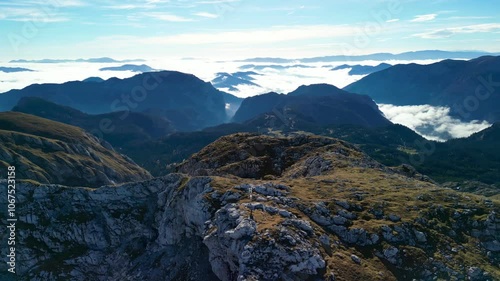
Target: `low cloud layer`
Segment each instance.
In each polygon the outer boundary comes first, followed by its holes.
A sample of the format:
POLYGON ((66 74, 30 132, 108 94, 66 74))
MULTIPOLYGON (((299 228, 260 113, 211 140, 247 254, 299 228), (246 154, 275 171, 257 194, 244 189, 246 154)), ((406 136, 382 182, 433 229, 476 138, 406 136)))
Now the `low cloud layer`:
POLYGON ((379 104, 380 110, 384 113, 386 117, 394 123, 406 126, 415 131, 426 138, 430 140, 445 141, 449 139, 467 137, 474 133, 486 129, 492 125, 485 121, 480 121, 464 122, 450 116, 450 109, 446 107, 438 107, 429 105, 407 106, 398 106, 386 104, 379 104))

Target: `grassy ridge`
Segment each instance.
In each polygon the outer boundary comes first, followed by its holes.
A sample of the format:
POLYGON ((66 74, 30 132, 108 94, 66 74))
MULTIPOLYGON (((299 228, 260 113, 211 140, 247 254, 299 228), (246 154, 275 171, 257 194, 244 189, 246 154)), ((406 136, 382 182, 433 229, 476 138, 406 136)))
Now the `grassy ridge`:
POLYGON ((151 177, 149 173, 115 151, 107 143, 102 143, 95 137, 76 127, 21 113, 13 112, 0 113, 0 166, 16 165, 18 180, 33 180, 42 183, 54 183, 72 186, 79 186, 98 187, 103 185, 147 179, 151 177))

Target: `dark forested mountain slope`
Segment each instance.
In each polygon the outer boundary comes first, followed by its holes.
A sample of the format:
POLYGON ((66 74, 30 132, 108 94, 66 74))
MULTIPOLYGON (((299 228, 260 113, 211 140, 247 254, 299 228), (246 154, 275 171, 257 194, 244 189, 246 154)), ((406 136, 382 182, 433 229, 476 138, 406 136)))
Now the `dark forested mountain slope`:
POLYGON ((177 130, 188 131, 221 124, 227 120, 223 93, 217 90, 210 84, 199 79, 193 75, 172 71, 162 71, 160 72, 144 73, 125 79, 112 78, 99 83, 92 83, 77 81, 69 82, 62 84, 35 84, 20 90, 13 90, 0 95, 0 110, 5 111, 10 110, 23 97, 39 97, 55 103, 71 107, 89 114, 99 114, 117 111, 125 111, 144 112, 167 118, 171 121, 177 130))
POLYGON ((344 88, 347 91, 355 93, 368 95, 378 103, 383 103, 399 105, 419 105, 426 104, 451 107, 451 114, 463 120, 486 120, 492 122, 500 121, 500 57, 490 56, 484 56, 470 61, 452 60, 447 60, 428 65, 409 64, 405 65, 397 65, 370 75, 344 88))
POLYGON ((121 147, 126 144, 141 141, 145 141, 165 136, 175 131, 170 121, 165 118, 136 112, 116 112, 94 115, 87 114, 67 106, 63 106, 35 97, 26 97, 21 99, 17 105, 13 108, 13 111, 26 113, 52 120, 80 127, 100 138, 102 138, 110 143, 115 147, 121 147))
POLYGON ((323 126, 324 125, 337 124, 335 125, 348 124, 359 125, 369 127, 381 126, 391 124, 378 109, 377 105, 367 96, 352 94, 344 91, 334 86, 326 84, 315 84, 317 85, 302 86, 287 95, 282 95, 275 93, 266 94, 245 99, 233 118, 234 122, 244 122, 256 118, 263 114, 273 113, 282 119, 290 119, 294 122, 301 122, 323 126))
POLYGON ((490 184, 495 184, 500 192, 500 121, 491 127, 474 134, 467 138, 450 140, 445 143, 437 143, 433 153, 427 157, 419 169, 423 172, 431 176, 440 181, 454 181, 475 180, 490 184))

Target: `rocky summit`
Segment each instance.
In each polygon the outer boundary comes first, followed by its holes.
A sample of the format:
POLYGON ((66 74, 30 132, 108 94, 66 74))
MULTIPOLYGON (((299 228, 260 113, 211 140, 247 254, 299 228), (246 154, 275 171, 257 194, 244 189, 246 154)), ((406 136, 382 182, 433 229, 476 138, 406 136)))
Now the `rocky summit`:
MULTIPOLYGON (((236 134, 219 139, 179 166, 178 173, 146 181, 96 189, 22 183, 18 187, 18 275, 21 280, 253 280, 500 280, 500 241, 500 201, 439 187, 423 176, 404 173, 407 169, 386 167, 372 159, 351 144, 331 138, 299 135, 288 137, 274 137, 246 134, 236 134)), ((0 238, 5 241, 5 231, 0 238)), ((6 204, 4 195, 0 201, 6 204)))

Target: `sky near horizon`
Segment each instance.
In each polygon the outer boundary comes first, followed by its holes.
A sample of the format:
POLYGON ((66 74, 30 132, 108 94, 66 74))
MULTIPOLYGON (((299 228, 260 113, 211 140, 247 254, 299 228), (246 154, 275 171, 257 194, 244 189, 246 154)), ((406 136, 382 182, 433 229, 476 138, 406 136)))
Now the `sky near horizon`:
POLYGON ((462 0, 308 0, 277 0, 273 1, 257 0, 137 0, 117 1, 77 0, 5 0, 0 3, 0 33, 2 37, 0 60, 55 58, 82 58, 109 56, 115 58, 171 58, 190 57, 215 59, 230 58, 244 58, 262 56, 296 58, 340 54, 348 55, 381 52, 397 53, 414 50, 437 49, 453 51, 460 50, 476 50, 500 52, 500 13, 497 0, 468 1, 462 0))

